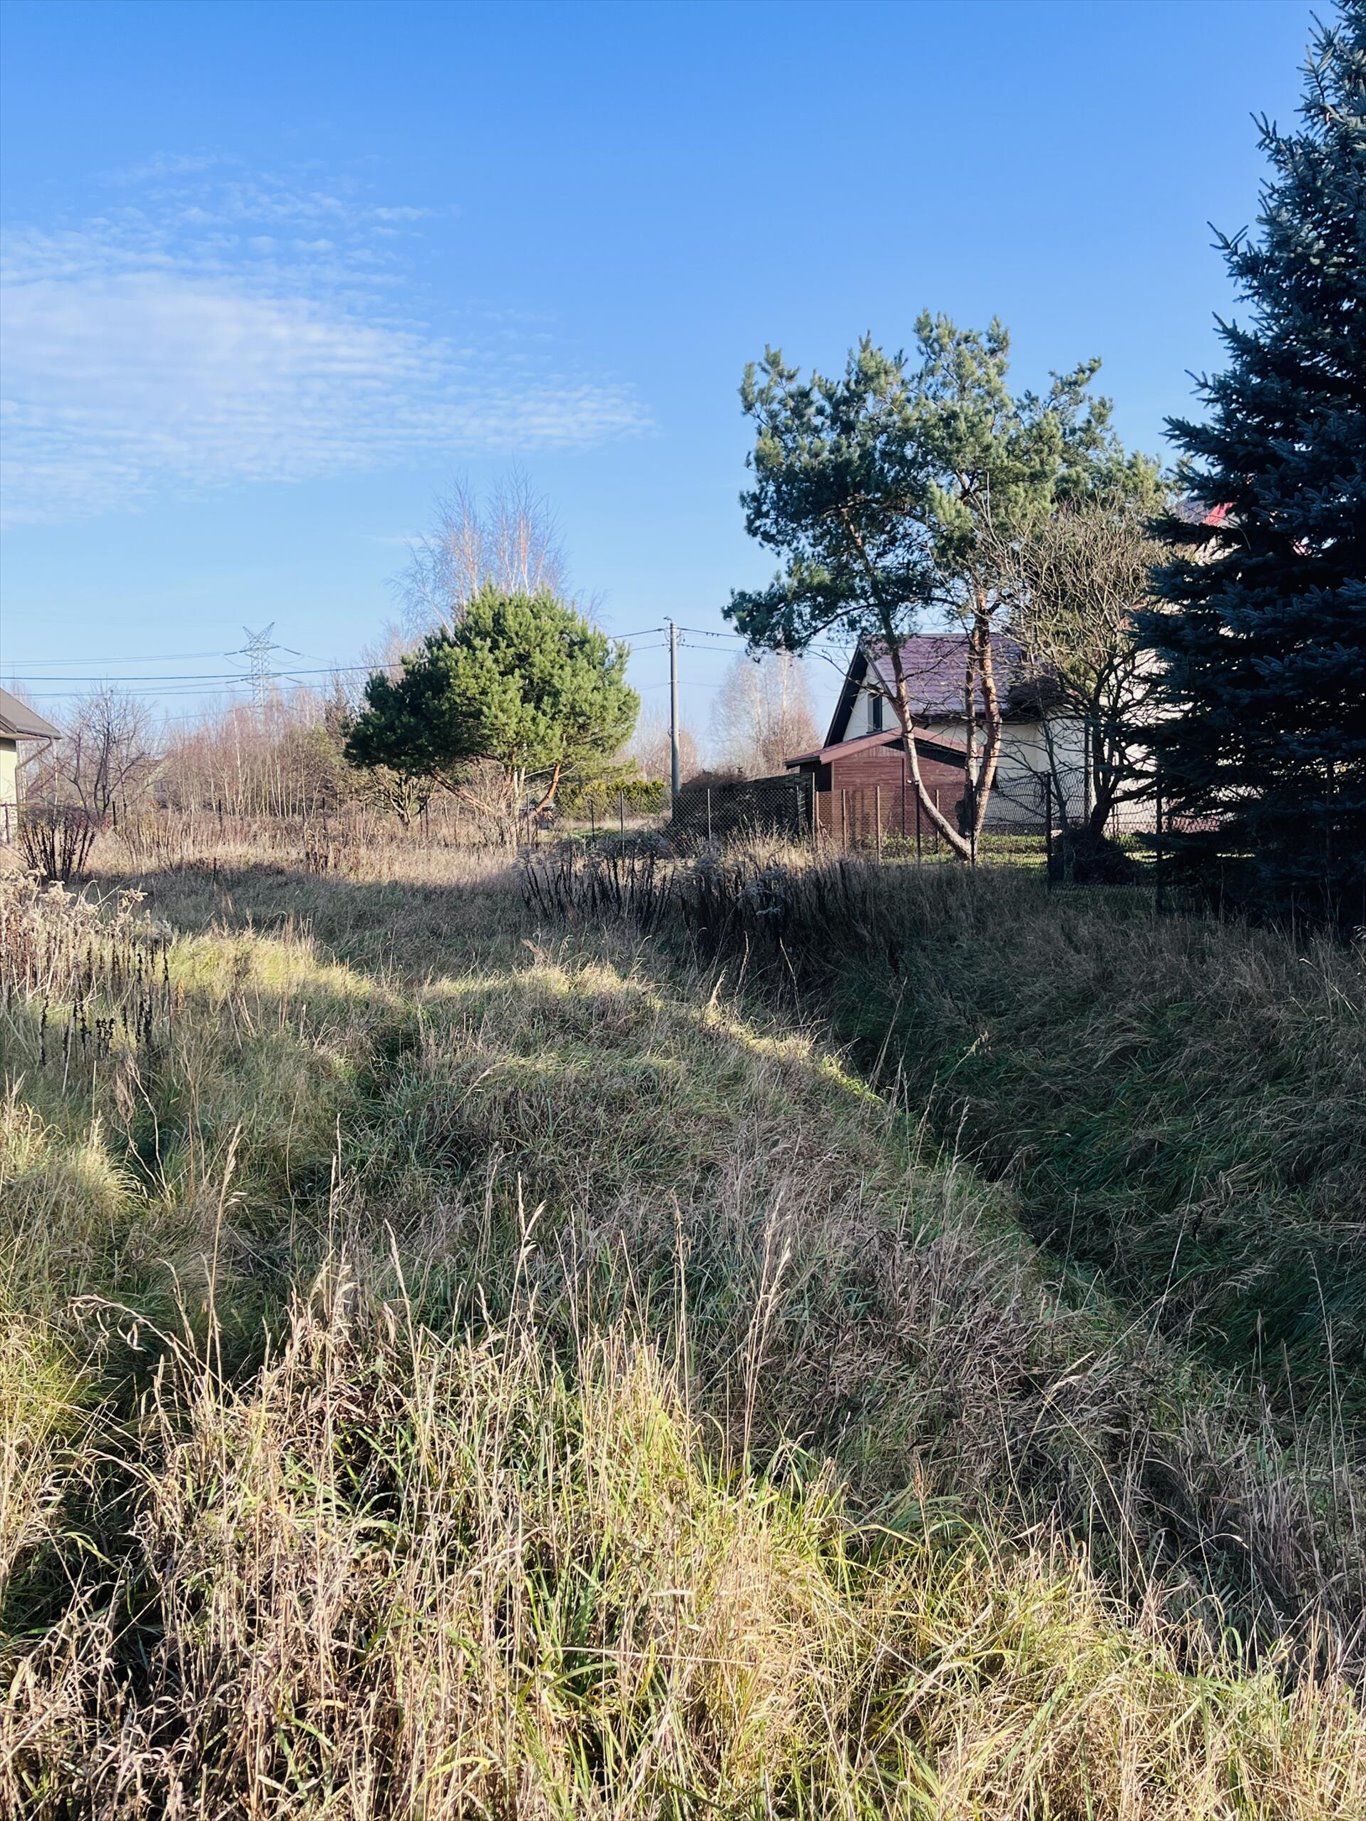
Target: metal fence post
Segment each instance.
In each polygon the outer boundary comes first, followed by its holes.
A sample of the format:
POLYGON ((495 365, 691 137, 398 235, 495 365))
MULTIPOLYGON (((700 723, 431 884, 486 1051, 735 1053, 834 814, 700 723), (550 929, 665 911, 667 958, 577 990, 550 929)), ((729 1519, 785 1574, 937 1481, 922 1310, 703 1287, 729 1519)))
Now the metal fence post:
POLYGON ((875 837, 876 859, 880 865, 883 858, 883 836, 881 798, 881 785, 877 784, 875 788, 875 837))
POLYGON ((705 791, 706 825, 706 839, 710 845, 712 838, 712 790, 709 785, 705 791))
POLYGON ((810 798, 811 838, 813 850, 818 849, 819 845, 817 784, 815 771, 811 775, 810 798))
POLYGON ((1051 777, 1045 776, 1042 781, 1047 889, 1052 892, 1054 881, 1052 830, 1052 786, 1051 777))
POLYGON ((1155 914, 1161 916, 1164 911, 1164 858, 1163 835, 1164 810, 1161 772, 1159 767, 1156 776, 1154 804, 1155 809, 1154 857, 1155 893, 1154 898, 1155 914))
POLYGON ((842 851, 848 852, 848 825, 847 792, 841 788, 840 795, 840 826, 842 851))
POLYGON ((922 838, 922 810, 920 793, 917 788, 915 800, 915 821, 916 857, 918 865, 923 863, 922 838))

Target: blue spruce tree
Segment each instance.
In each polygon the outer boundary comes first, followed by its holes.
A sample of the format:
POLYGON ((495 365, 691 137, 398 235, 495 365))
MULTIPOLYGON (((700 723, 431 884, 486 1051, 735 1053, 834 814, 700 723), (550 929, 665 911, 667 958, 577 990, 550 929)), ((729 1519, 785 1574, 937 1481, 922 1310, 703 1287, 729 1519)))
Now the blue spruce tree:
POLYGON ((1208 409, 1204 422, 1170 421, 1192 512, 1163 522, 1175 554, 1154 580, 1165 606, 1145 617, 1145 636, 1163 660, 1170 715, 1154 732, 1178 835, 1168 860, 1177 870, 1261 912, 1321 914, 1349 927, 1366 924, 1366 0, 1346 0, 1334 24, 1318 30, 1309 58, 1298 129, 1284 134, 1264 118, 1257 125, 1272 171, 1262 190, 1258 236, 1221 237, 1221 248, 1251 313, 1245 323, 1219 324, 1229 365, 1197 388, 1208 409))

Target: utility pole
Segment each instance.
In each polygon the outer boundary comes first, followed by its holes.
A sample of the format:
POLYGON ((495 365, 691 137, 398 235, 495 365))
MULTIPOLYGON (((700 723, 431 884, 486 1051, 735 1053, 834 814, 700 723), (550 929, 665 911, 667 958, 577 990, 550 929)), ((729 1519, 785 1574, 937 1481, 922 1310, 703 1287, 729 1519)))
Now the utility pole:
POLYGON ((679 734, 679 693, 677 656, 678 650, 678 628, 671 618, 667 622, 669 630, 670 676, 670 746, 671 768, 671 807, 676 805, 681 786, 681 768, 679 734))

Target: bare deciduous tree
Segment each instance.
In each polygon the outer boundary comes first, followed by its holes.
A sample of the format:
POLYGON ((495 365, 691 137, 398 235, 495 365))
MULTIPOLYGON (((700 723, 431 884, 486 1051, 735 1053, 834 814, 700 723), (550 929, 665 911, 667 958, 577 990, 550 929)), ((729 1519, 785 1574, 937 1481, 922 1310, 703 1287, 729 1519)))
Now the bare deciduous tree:
POLYGON ((377 637, 361 647, 358 662, 336 673, 331 681, 331 694, 339 700, 345 700, 352 712, 358 712, 363 702, 365 686, 369 675, 380 671, 394 678, 401 673, 403 657, 414 650, 418 641, 400 622, 389 618, 384 623, 377 637))
POLYGON ((1024 650, 1027 682, 1041 714, 1055 793, 1067 826, 1094 843, 1101 838, 1114 808, 1150 797, 1154 786, 1153 761, 1142 732, 1155 710, 1156 668, 1135 638, 1134 615, 1148 593, 1150 570, 1166 554, 1148 533, 1149 501, 1100 497, 1064 506, 1031 523, 997 553, 1013 602, 1012 628, 1024 650), (1079 791, 1055 733, 1070 724, 1083 732, 1085 784, 1079 791))
POLYGON ((204 715, 168 741, 156 792, 164 806, 192 812, 240 816, 309 817, 330 812, 354 791, 354 781, 340 754, 348 705, 342 697, 301 689, 273 698, 262 710, 240 704, 204 715))
POLYGON ((757 658, 739 656, 730 667, 714 701, 711 720, 719 763, 750 778, 781 773, 786 759, 821 744, 811 704, 808 680, 800 659, 790 652, 780 651, 757 658))
POLYGON ((113 685, 104 685, 78 700, 67 717, 65 737, 54 753, 57 777, 68 799, 76 801, 95 827, 116 827, 147 793, 159 762, 154 753, 152 718, 146 704, 113 685))
MULTIPOLYGON (((671 777, 671 753, 668 717, 656 709, 643 714, 625 750, 625 757, 634 761, 641 776, 649 780, 668 782, 671 777)), ((695 774, 699 768, 698 743, 693 733, 685 724, 679 730, 681 770, 685 779, 695 774)))
POLYGON ((418 635, 458 623, 466 603, 481 587, 491 584, 506 593, 567 595, 567 565, 560 533, 546 498, 536 495, 525 472, 514 468, 483 501, 468 481, 460 478, 437 504, 435 526, 412 547, 409 564, 396 585, 408 630, 418 635))

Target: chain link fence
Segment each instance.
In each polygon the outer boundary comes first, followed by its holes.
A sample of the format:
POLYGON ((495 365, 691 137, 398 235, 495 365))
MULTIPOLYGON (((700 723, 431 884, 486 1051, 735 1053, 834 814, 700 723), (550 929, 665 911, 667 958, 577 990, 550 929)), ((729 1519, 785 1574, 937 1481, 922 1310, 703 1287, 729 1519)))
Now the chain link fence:
MULTIPOLYGON (((659 830, 678 851, 744 839, 770 839, 899 864, 961 864, 962 856, 943 832, 930 806, 955 830, 967 830, 966 792, 952 787, 931 786, 924 801, 910 780, 821 790, 811 776, 686 785, 659 830)), ((1053 886, 1142 882, 1151 872, 1157 845, 1156 808, 1152 799, 1100 807, 1083 776, 1059 769, 1044 773, 1017 769, 998 779, 981 832, 968 836, 970 865, 1027 867, 1040 871, 1053 886)))
MULTIPOLYGON (((541 843, 571 835, 592 840, 639 835, 657 836, 662 847, 680 855, 743 842, 773 842, 901 864, 961 864, 963 856, 941 830, 941 820, 954 830, 967 830, 966 794, 959 786, 930 786, 923 801, 911 780, 821 790, 810 774, 735 781, 697 779, 684 785, 669 812, 642 816, 623 798, 570 826, 563 823, 527 829, 528 840, 541 843)), ((968 838, 970 865, 1033 867, 1055 886, 1132 882, 1135 869, 1150 870, 1155 849, 1156 815, 1152 800, 1099 810, 1084 778, 1063 771, 1027 772, 1017 769, 997 780, 981 832, 968 838)))
MULTIPOLYGON (((930 786, 923 800, 910 778, 822 790, 812 773, 746 780, 696 779, 683 786, 670 812, 644 815, 624 797, 582 822, 529 830, 529 846, 587 837, 593 844, 643 843, 660 858, 683 858, 729 846, 771 844, 829 855, 853 855, 886 865, 1004 867, 1035 874, 1048 891, 1070 896, 1102 892, 1110 904, 1123 897, 1156 913, 1233 914, 1246 902, 1239 879, 1252 860, 1235 855, 1198 875, 1185 861, 1191 846, 1220 833, 1217 823, 1172 815, 1156 779, 1116 801, 1103 800, 1083 766, 1033 769, 1017 762, 997 776, 981 830, 971 835, 968 794, 957 784, 930 786), (953 831, 965 831, 967 853, 943 833, 933 809, 953 831)), ((1308 916, 1317 906, 1310 880, 1300 909, 1308 916)), ((1366 923, 1366 891, 1363 887, 1361 920, 1366 923)))

